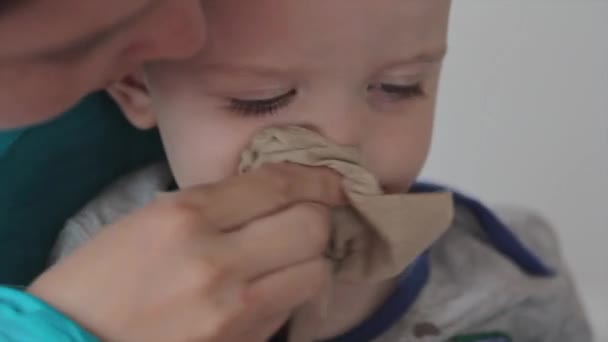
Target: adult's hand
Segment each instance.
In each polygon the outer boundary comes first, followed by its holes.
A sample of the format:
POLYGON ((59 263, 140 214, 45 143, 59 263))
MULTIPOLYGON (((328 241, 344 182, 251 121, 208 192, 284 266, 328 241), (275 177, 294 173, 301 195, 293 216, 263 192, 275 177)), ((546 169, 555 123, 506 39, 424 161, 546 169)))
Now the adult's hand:
POLYGON ((340 204, 343 200, 339 177, 328 170, 284 164, 269 166, 216 184, 198 187, 160 196, 157 201, 107 228, 97 238, 49 270, 33 283, 29 291, 68 315, 102 339, 110 341, 196 341, 200 342, 265 341, 286 321, 293 309, 312 297, 323 285, 329 272, 322 256, 329 236, 329 206, 340 204))

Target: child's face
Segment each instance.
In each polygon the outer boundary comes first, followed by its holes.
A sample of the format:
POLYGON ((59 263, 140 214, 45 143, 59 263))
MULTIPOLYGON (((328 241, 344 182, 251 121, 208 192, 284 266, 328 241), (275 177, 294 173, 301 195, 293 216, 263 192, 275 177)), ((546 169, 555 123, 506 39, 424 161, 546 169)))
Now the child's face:
POLYGON ((426 158, 430 143, 438 79, 445 50, 450 0, 255 0, 210 0, 204 2, 208 23, 208 42, 201 54, 189 61, 150 65, 144 74, 151 99, 150 111, 145 109, 147 101, 120 101, 135 122, 155 123, 159 126, 176 180, 181 187, 218 181, 235 173, 243 149, 258 130, 272 125, 297 124, 306 126, 341 144, 358 146, 364 155, 365 166, 377 176, 388 191, 404 191, 417 176, 426 158))

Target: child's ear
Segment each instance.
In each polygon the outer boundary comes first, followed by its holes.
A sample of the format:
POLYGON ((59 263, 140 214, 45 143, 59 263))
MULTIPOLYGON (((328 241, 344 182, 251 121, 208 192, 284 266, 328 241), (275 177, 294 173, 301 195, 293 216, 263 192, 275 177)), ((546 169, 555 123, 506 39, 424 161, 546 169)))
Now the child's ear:
POLYGON ((144 76, 142 71, 137 71, 108 86, 106 90, 118 104, 129 121, 136 127, 143 130, 150 129, 156 126, 156 116, 152 108, 152 103, 148 88, 145 82, 144 76))

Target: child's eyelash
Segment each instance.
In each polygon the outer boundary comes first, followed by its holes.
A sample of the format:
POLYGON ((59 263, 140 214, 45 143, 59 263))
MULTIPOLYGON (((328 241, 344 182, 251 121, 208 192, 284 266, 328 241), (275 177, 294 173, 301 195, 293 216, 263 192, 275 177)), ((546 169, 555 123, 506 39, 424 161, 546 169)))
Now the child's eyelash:
MULTIPOLYGON (((266 99, 246 100, 234 98, 230 100, 229 109, 245 116, 259 116, 275 114, 278 110, 288 105, 297 94, 297 90, 293 89, 276 97, 266 99)), ((383 83, 382 84, 370 86, 370 90, 380 90, 392 97, 393 100, 402 100, 420 97, 424 97, 426 94, 421 83, 407 86, 383 83)))
POLYGON ((377 88, 393 98, 393 99, 397 100, 412 99, 410 98, 424 97, 426 94, 423 88, 421 83, 416 84, 404 86, 403 85, 387 84, 380 84, 377 88))
POLYGON ((280 109, 288 105, 297 94, 297 90, 295 89, 290 90, 290 91, 278 96, 272 98, 252 100, 234 99, 230 99, 229 109, 246 116, 258 116, 274 114, 280 109))

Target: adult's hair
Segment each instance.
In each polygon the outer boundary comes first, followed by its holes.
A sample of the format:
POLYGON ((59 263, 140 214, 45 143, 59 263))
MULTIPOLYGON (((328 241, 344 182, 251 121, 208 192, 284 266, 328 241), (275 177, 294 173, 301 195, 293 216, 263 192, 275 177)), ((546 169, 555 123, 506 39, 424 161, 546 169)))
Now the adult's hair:
POLYGON ((0 16, 5 14, 11 10, 13 10, 31 0, 0 0, 0 16))

